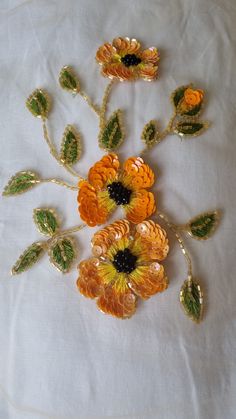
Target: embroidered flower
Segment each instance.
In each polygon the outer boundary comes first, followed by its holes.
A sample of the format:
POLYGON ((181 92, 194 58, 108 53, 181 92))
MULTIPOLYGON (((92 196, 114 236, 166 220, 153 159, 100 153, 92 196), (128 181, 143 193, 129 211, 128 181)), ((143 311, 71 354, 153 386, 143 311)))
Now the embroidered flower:
POLYGON ((138 78, 141 78, 147 81, 151 81, 157 77, 157 72, 158 68, 157 63, 159 59, 159 52, 154 46, 144 50, 141 50, 141 45, 136 39, 122 38, 120 37, 113 40, 112 44, 106 43, 99 48, 96 54, 96 59, 102 66, 102 75, 106 77, 117 79, 121 81, 127 80, 132 81, 138 78))
POLYGON ((80 292, 85 296, 89 298, 97 298, 97 305, 102 312, 113 315, 120 318, 127 318, 133 315, 135 311, 137 297, 147 299, 153 295, 166 289, 168 285, 168 281, 163 268, 158 262, 165 259, 169 251, 168 240, 166 237, 166 233, 159 225, 152 221, 145 221, 137 225, 132 224, 127 220, 119 220, 106 227, 96 233, 92 240, 92 247, 93 257, 83 261, 79 264, 79 277, 77 281, 77 285, 80 292))
POLYGON ((185 113, 194 110, 192 109, 200 110, 201 108, 202 103, 204 95, 204 91, 199 89, 193 89, 189 87, 184 91, 183 97, 180 101, 178 105, 178 110, 180 114, 187 114, 185 113))
POLYGON ((204 91, 199 89, 198 90, 190 89, 192 88, 187 88, 184 93, 184 99, 185 103, 191 107, 191 106, 195 106, 200 104, 202 102, 204 94, 204 91))
POLYGON ((88 181, 82 181, 78 184, 80 189, 78 194, 79 210, 81 218, 84 221, 90 226, 100 225, 106 222, 111 212, 118 206, 123 206, 128 220, 136 224, 140 223, 156 211, 155 201, 153 193, 146 190, 152 186, 154 182, 154 174, 150 167, 139 157, 130 157, 124 164, 121 170, 117 154, 111 153, 106 155, 89 170, 88 177, 88 181))

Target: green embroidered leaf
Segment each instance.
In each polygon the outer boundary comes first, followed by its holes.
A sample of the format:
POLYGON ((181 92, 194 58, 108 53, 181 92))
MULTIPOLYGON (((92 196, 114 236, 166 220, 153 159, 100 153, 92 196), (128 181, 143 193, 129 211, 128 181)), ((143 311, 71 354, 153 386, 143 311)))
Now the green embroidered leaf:
POLYGON ((187 88, 191 86, 189 85, 185 85, 187 86, 181 86, 176 89, 172 94, 171 96, 171 100, 175 108, 177 108, 179 103, 184 96, 184 93, 187 88))
POLYGON ((43 243, 39 242, 36 242, 29 246, 16 262, 11 271, 13 275, 22 273, 28 269, 37 262, 44 252, 44 248, 43 243))
POLYGON ((191 109, 187 111, 183 112, 181 112, 181 115, 192 116, 197 116, 200 112, 202 108, 202 103, 199 104, 195 106, 191 109))
POLYGON ((36 173, 29 171, 22 171, 17 173, 10 179, 8 183, 4 189, 3 194, 4 196, 8 196, 20 194, 28 190, 38 183, 36 182, 40 179, 36 173))
POLYGON ((73 92, 79 92, 80 87, 79 85, 79 81, 73 70, 70 66, 64 66, 61 71, 59 77, 59 83, 62 88, 73 92))
POLYGON ((29 110, 34 116, 43 118, 47 118, 50 108, 50 99, 48 95, 44 90, 40 89, 36 89, 29 97, 26 102, 26 105, 29 110))
POLYGON ((205 240, 209 238, 213 233, 218 225, 220 216, 218 211, 213 211, 215 212, 208 212, 201 214, 197 216, 188 223, 187 228, 190 235, 196 239, 201 240, 205 240))
POLYGON ((81 155, 81 142, 79 134, 75 131, 74 127, 70 125, 68 125, 65 130, 63 136, 63 138, 61 148, 61 154, 60 156, 61 160, 67 164, 71 165, 77 162, 79 159, 81 155))
POLYGON ((199 135, 209 127, 209 123, 207 122, 199 122, 189 121, 185 121, 183 122, 179 122, 175 127, 174 132, 180 136, 195 136, 199 135))
POLYGON ((122 128, 121 115, 121 111, 117 109, 111 116, 105 126, 101 131, 99 137, 99 144, 101 148, 106 150, 108 151, 112 151, 116 149, 116 148, 120 146, 124 139, 124 133, 122 128))
POLYGON ((45 208, 36 208, 38 209, 34 209, 33 216, 34 221, 38 228, 41 233, 48 236, 51 236, 58 230, 59 226, 58 217, 55 211, 56 210, 45 208))
POLYGON ((203 294, 202 292, 199 284, 191 280, 191 281, 186 280, 183 285, 180 292, 180 301, 186 314, 190 317, 193 321, 198 322, 200 321, 202 317, 203 305, 203 294))
POLYGON ((76 254, 74 243, 71 237, 63 237, 63 238, 59 238, 55 240, 49 250, 50 260, 53 265, 63 273, 68 272, 73 261, 74 261, 76 254))
POLYGON ((156 121, 152 120, 145 125, 143 130, 142 133, 141 138, 147 146, 148 146, 152 145, 155 141, 155 140, 157 133, 156 125, 156 121))

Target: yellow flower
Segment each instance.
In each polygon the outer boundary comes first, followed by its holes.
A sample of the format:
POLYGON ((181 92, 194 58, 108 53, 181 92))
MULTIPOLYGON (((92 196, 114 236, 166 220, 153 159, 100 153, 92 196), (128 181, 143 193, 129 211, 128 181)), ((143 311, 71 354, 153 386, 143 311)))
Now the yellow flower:
POLYGON ((77 281, 77 285, 80 292, 85 296, 89 298, 97 298, 97 306, 102 312, 113 315, 119 318, 129 318, 135 313, 137 297, 147 299, 157 293, 165 290, 169 284, 162 265, 158 263, 166 258, 169 250, 168 241, 166 237, 166 233, 159 225, 152 221, 145 221, 137 225, 132 224, 127 220, 118 220, 99 231, 95 234, 92 240, 92 247, 93 257, 83 261, 79 264, 79 277, 77 281))
POLYGON ((88 180, 79 182, 79 190, 78 197, 80 218, 90 226, 94 226, 104 224, 113 210, 118 206, 122 206, 125 210, 127 219, 136 224, 140 223, 156 211, 155 200, 153 193, 146 190, 152 186, 154 182, 154 174, 150 167, 139 157, 130 157, 124 164, 121 170, 117 154, 111 153, 106 155, 89 170, 88 176, 88 180))
POLYGON ((184 93, 184 101, 188 106, 193 107, 198 105, 202 102, 204 94, 204 91, 199 89, 198 90, 190 89, 192 88, 187 88, 184 93))
POLYGON ((144 50, 141 50, 141 45, 136 39, 122 38, 120 37, 113 40, 112 44, 106 43, 99 48, 96 54, 97 62, 102 65, 102 75, 113 79, 117 79, 121 81, 127 80, 132 81, 141 78, 145 80, 150 81, 157 78, 157 72, 158 68, 157 63, 159 59, 159 52, 154 46, 144 50))

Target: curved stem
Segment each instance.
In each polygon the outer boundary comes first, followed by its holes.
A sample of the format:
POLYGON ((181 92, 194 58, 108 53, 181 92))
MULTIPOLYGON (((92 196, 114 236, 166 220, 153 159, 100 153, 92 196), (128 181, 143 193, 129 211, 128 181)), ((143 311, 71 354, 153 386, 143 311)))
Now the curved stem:
POLYGON ((68 165, 62 161, 58 155, 55 147, 52 141, 49 136, 46 124, 45 119, 43 119, 43 129, 44 139, 45 139, 50 151, 50 152, 59 164, 60 165, 64 167, 70 174, 82 180, 83 178, 74 170, 68 165))
POLYGON ((177 226, 173 223, 169 221, 168 217, 163 213, 159 212, 158 211, 157 216, 163 220, 174 234, 178 242, 182 252, 186 260, 188 272, 188 280, 190 284, 192 281, 192 263, 189 254, 186 249, 183 241, 181 237, 177 231, 178 230, 178 226, 177 226))
POLYGON ((41 179, 33 181, 31 182, 34 183, 54 183, 61 186, 65 187, 71 190, 75 190, 78 191, 79 189, 79 187, 75 185, 68 184, 67 182, 63 181, 54 178, 51 178, 47 179, 41 179))
POLYGON ((71 228, 64 230, 54 234, 51 238, 46 241, 47 245, 48 245, 56 239, 56 238, 65 236, 73 233, 78 232, 84 228, 85 226, 86 228, 86 224, 82 224, 82 225, 75 226, 71 228))
POLYGON ((85 92, 81 91, 78 92, 78 93, 87 103, 92 110, 96 113, 99 118, 100 116, 100 109, 93 103, 91 99, 85 92))
POLYGON ((157 145, 162 141, 169 135, 173 132, 173 124, 177 114, 176 115, 176 111, 175 111, 169 121, 167 126, 161 133, 157 133, 156 137, 150 146, 146 146, 142 151, 140 155, 142 155, 157 145))
POLYGON ((111 89, 114 83, 114 79, 112 79, 107 86, 104 92, 103 100, 102 101, 102 105, 99 113, 100 125, 100 130, 102 129, 105 123, 105 115, 106 113, 108 100, 111 89))

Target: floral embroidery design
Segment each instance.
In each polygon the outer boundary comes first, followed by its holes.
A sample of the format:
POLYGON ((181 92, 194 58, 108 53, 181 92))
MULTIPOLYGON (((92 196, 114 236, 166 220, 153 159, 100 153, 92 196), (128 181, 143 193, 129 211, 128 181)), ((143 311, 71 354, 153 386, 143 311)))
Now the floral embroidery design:
POLYGON ((192 263, 181 234, 186 233, 196 240, 206 240, 213 234, 219 222, 220 215, 217 210, 206 211, 195 216, 182 225, 176 225, 163 211, 156 211, 156 200, 153 193, 148 190, 154 185, 154 173, 142 157, 170 135, 182 138, 193 138, 208 130, 209 122, 200 118, 204 106, 205 96, 204 91, 190 83, 176 88, 170 97, 173 108, 172 115, 164 129, 160 129, 158 120, 152 119, 146 122, 140 136, 144 146, 138 157, 129 157, 122 166, 116 152, 125 139, 125 128, 123 124, 123 111, 117 108, 108 115, 108 104, 112 89, 116 81, 156 80, 158 73, 159 52, 156 47, 144 49, 136 39, 125 37, 117 37, 110 43, 106 43, 98 48, 95 59, 101 66, 101 74, 110 79, 105 88, 103 98, 98 106, 85 91, 76 72, 71 66, 65 65, 59 73, 59 85, 64 91, 85 101, 99 121, 98 146, 107 153, 91 167, 86 178, 79 173, 75 167, 80 160, 83 147, 83 136, 78 128, 68 124, 64 129, 61 140, 61 146, 59 151, 53 138, 49 133, 47 123, 52 107, 51 96, 42 88, 36 88, 26 100, 27 109, 42 123, 43 136, 52 156, 60 166, 76 179, 74 184, 55 178, 43 178, 33 170, 23 169, 11 177, 3 191, 3 196, 13 196, 22 194, 40 184, 50 183, 65 187, 77 193, 78 209, 82 223, 66 230, 61 230, 61 219, 55 208, 40 207, 35 209, 33 219, 40 233, 47 236, 47 240, 39 240, 29 245, 13 265, 12 274, 19 274, 34 266, 46 253, 49 257, 50 263, 63 273, 69 272, 79 254, 73 234, 88 226, 92 227, 105 224, 111 214, 120 205, 125 212, 125 219, 114 222, 97 232, 92 239, 93 258, 82 261, 79 266, 78 290, 87 297, 96 298, 98 307, 105 313, 111 314, 119 318, 128 318, 135 312, 137 298, 146 299, 167 288, 168 283, 163 266, 158 263, 167 257, 169 247, 165 230, 156 223, 156 219, 161 220, 172 232, 178 243, 186 263, 187 273, 179 294, 180 303, 186 314, 196 322, 201 322, 203 309, 203 296, 201 284, 193 275, 192 263), (147 219, 153 215, 155 220, 147 219))
POLYGON ((133 81, 139 78, 143 79, 147 81, 151 81, 157 78, 157 72, 158 68, 157 63, 159 59, 159 53, 156 47, 151 47, 147 49, 141 50, 141 44, 136 39, 124 38, 119 37, 113 40, 112 44, 106 43, 99 48, 96 54, 96 58, 98 62, 102 67, 101 72, 103 76, 113 79, 133 81))
POLYGON ((133 315, 135 311, 137 297, 147 299, 156 294, 165 290, 169 284, 163 266, 158 263, 166 258, 169 250, 168 241, 166 237, 166 232, 157 224, 152 221, 146 221, 137 225, 133 225, 127 220, 119 220, 99 231, 95 234, 92 240, 92 250, 94 257, 83 261, 79 265, 79 277, 77 281, 77 285, 80 292, 85 296, 91 298, 97 298, 97 307, 105 313, 113 315, 120 318, 127 318, 133 315))
POLYGON ((113 153, 106 155, 89 170, 88 176, 88 180, 80 181, 78 197, 80 218, 90 226, 99 225, 105 223, 112 211, 118 206, 122 206, 126 214, 127 219, 137 224, 141 222, 154 213, 156 208, 154 194, 146 190, 154 184, 154 174, 150 167, 139 157, 130 157, 124 164, 121 170, 117 154, 113 153))

